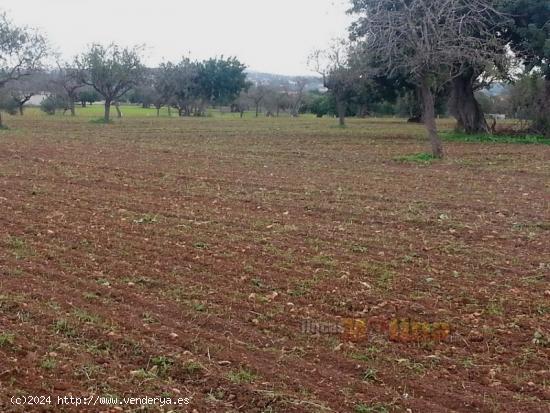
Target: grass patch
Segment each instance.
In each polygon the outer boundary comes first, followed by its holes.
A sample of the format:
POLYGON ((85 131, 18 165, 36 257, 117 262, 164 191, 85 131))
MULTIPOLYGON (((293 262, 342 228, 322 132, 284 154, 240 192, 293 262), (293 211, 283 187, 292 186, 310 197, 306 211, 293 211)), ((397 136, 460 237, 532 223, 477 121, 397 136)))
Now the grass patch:
POLYGON ((201 372, 204 368, 201 364, 195 361, 189 361, 185 363, 184 363, 182 367, 184 372, 188 375, 195 375, 201 372))
POLYGON ((501 135, 479 134, 469 135, 464 133, 450 132, 441 133, 441 138, 446 141, 481 143, 495 143, 518 144, 539 144, 550 145, 550 138, 545 138, 541 136, 531 135, 520 136, 506 135, 501 135))
POLYGON ((84 310, 80 309, 73 310, 73 314, 80 322, 84 323, 95 324, 101 324, 102 321, 100 316, 95 315, 89 313, 84 310))
POLYGON ((414 163, 419 164, 426 165, 430 164, 440 159, 429 153, 418 153, 416 154, 412 154, 394 158, 395 161, 403 163, 414 163))
POLYGON ((148 312, 146 312, 142 314, 142 319, 145 323, 149 324, 153 324, 157 322, 156 318, 150 313, 148 312))
POLYGON ((153 367, 148 371, 160 377, 166 377, 172 366, 175 363, 171 359, 165 356, 157 356, 159 357, 154 357, 150 359, 150 363, 153 367))
POLYGON ((363 372, 361 376, 361 379, 366 382, 372 382, 379 381, 377 375, 377 370, 370 368, 369 368, 363 372))
POLYGON ((367 405, 362 403, 357 405, 356 404, 354 411, 356 413, 388 413, 390 412, 389 408, 382 404, 367 405))
POLYGON ((538 330, 534 333, 534 335, 532 341, 533 344, 539 346, 543 347, 550 348, 550 336, 545 335, 544 333, 538 330))
POLYGON ((502 316, 504 313, 504 307, 502 302, 492 301, 491 302, 487 304, 486 309, 487 314, 491 316, 502 316))
POLYGON ((381 350, 374 346, 370 346, 360 353, 359 352, 351 354, 351 358, 355 360, 367 362, 375 360, 378 356, 378 355, 381 351, 381 350))
POLYGON ((9 236, 8 239, 8 245, 10 249, 18 260, 25 258, 32 255, 32 251, 27 245, 25 240, 21 238, 13 236, 9 236))
POLYGON ((108 356, 109 355, 111 351, 111 347, 110 343, 106 342, 98 341, 93 341, 83 344, 85 345, 85 349, 88 353, 99 356, 100 355, 104 356, 108 356))
POLYGON ((54 330, 56 334, 60 334, 65 336, 68 337, 73 337, 76 335, 76 331, 74 329, 66 319, 59 319, 61 320, 57 320, 54 324, 54 330))
POLYGON ((96 365, 88 364, 89 365, 85 365, 81 366, 75 370, 75 376, 84 378, 89 381, 93 380, 101 371, 101 367, 96 365))
POLYGON ((138 218, 133 221, 136 224, 153 224, 157 222, 157 216, 155 215, 149 214, 145 214, 138 218))
POLYGON ((15 341, 15 334, 3 333, 1 334, 0 335, 0 347, 12 347, 15 341))
POLYGON ((56 368, 57 364, 56 360, 50 357, 46 357, 41 361, 40 366, 42 369, 50 371, 56 368))
POLYGON ((535 224, 536 227, 542 230, 546 230, 550 231, 550 221, 546 221, 548 222, 540 222, 535 224))
POLYGON ((289 291, 289 294, 294 297, 300 297, 304 296, 309 293, 311 289, 314 285, 314 281, 313 280, 303 279, 304 280, 299 280, 295 285, 293 289, 289 291))
POLYGON ((205 304, 200 302, 193 302, 192 301, 191 306, 195 311, 200 312, 205 312, 207 308, 205 304))
POLYGON ((403 366, 410 371, 416 374, 422 374, 425 372, 426 368, 422 363, 420 363, 407 359, 400 359, 396 360, 398 364, 403 366))
POLYGON ((331 256, 323 254, 319 254, 319 255, 313 257, 311 260, 312 263, 317 266, 322 266, 330 268, 333 268, 337 266, 337 261, 331 256))
POLYGON ((86 300, 91 301, 97 300, 100 298, 98 294, 91 292, 85 292, 87 293, 83 293, 83 296, 86 300))
POLYGON ((251 383, 256 379, 256 375, 250 371, 242 368, 240 370, 236 371, 228 372, 227 377, 232 383, 236 384, 251 383))
POLYGON ((368 247, 363 245, 362 245, 355 244, 351 246, 350 250, 355 253, 359 254, 363 254, 368 252, 368 247))
POLYGON ((395 276, 394 271, 386 264, 379 263, 371 261, 364 261, 359 264, 361 269, 363 273, 369 277, 369 279, 373 280, 377 287, 383 290, 387 290, 392 287, 395 276))

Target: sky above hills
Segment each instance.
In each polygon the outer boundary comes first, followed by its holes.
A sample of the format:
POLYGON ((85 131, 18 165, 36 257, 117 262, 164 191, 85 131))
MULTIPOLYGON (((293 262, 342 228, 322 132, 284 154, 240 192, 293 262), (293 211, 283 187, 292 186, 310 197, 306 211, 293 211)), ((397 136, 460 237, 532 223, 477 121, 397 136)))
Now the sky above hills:
POLYGON ((236 56, 253 70, 265 72, 293 75, 312 74, 307 65, 307 57, 314 49, 325 47, 333 38, 345 36, 347 28, 352 19, 344 13, 349 3, 344 0, 173 0, 153 1, 119 0, 28 0, 22 1, 0 0, 0 9, 6 11, 15 23, 40 28, 64 58, 68 59, 84 50, 87 45, 94 42, 106 44, 114 42, 127 46, 138 44, 146 44, 146 62, 151 66, 166 60, 177 60, 185 55, 197 59, 202 59, 214 56, 236 56))

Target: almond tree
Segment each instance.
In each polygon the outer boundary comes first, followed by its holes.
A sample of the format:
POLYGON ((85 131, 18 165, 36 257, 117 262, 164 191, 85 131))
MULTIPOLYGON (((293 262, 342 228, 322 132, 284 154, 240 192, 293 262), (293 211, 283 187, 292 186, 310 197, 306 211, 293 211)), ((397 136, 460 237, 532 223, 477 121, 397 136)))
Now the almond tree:
POLYGON ((92 87, 104 98, 105 104, 104 120, 106 123, 110 121, 110 109, 112 104, 116 105, 118 100, 125 94, 140 83, 144 75, 145 68, 141 61, 142 47, 122 48, 114 44, 105 47, 98 44, 93 44, 88 51, 75 59, 75 63, 79 71, 79 78, 83 83, 92 87))
POLYGON ((307 78, 301 77, 297 77, 294 82, 292 90, 286 90, 289 97, 289 101, 290 113, 292 117, 298 117, 305 98, 307 82, 307 78))
POLYGON ((419 89, 422 100, 423 118, 431 145, 433 156, 440 158, 444 156, 442 143, 438 135, 435 117, 434 98, 435 92, 451 80, 462 75, 473 66, 477 66, 482 62, 493 62, 497 50, 501 50, 502 44, 495 34, 494 28, 502 23, 503 15, 495 10, 489 1, 481 0, 352 0, 353 6, 351 12, 358 14, 359 18, 352 27, 353 36, 365 42, 369 54, 379 67, 381 71, 390 76, 401 75, 407 76, 419 89))
POLYGON ((175 93, 177 89, 177 85, 174 79, 175 69, 173 63, 162 63, 154 72, 152 81, 153 85, 154 95, 153 103, 157 111, 157 116, 160 116, 160 110, 163 106, 167 106, 170 114, 170 106, 173 102, 175 93))
POLYGON ((58 92, 65 97, 67 104, 72 116, 76 116, 75 109, 75 102, 77 101, 80 90, 84 85, 78 69, 67 64, 62 65, 58 63, 58 68, 52 75, 52 82, 58 92))
POLYGON ((24 112, 24 105, 30 101, 32 97, 39 94, 47 89, 47 75, 42 72, 37 72, 21 78, 17 80, 12 81, 5 86, 4 89, 5 94, 11 98, 16 106, 20 115, 23 116, 24 112))
MULTIPOLYGON (((20 27, 16 26, 7 18, 6 14, 0 14, 0 93, 5 86, 12 82, 28 76, 42 68, 42 62, 49 50, 46 39, 39 33, 35 30, 24 27, 20 27)), ((4 126, 3 125, 0 111, 0 127, 4 126)))
POLYGON ((344 40, 336 40, 330 47, 325 50, 317 50, 310 56, 309 61, 311 67, 322 76, 324 85, 335 99, 340 126, 345 126, 345 118, 350 100, 357 95, 358 87, 360 83, 367 79, 366 72, 366 66, 361 59, 357 58, 358 51, 355 46, 344 40))
POLYGON ((177 109, 180 117, 187 116, 191 116, 193 112, 193 107, 199 95, 198 76, 199 70, 198 63, 187 58, 183 58, 178 64, 173 64, 169 63, 166 65, 167 75, 173 91, 173 95, 171 101, 171 105, 177 109))
POLYGON ((259 117, 260 110, 262 103, 266 97, 269 93, 270 89, 265 85, 259 84, 260 85, 255 85, 248 90, 248 96, 253 103, 255 108, 255 117, 259 117))

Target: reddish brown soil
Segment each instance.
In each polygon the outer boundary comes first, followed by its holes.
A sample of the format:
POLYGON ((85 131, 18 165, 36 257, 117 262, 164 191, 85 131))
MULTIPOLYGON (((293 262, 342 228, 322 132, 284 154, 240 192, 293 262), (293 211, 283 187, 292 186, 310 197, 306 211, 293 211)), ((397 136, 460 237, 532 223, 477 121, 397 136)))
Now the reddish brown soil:
MULTIPOLYGON (((173 411, 220 412, 550 412, 550 146, 447 143, 448 159, 427 165, 397 162, 394 158, 424 150, 420 128, 396 122, 355 121, 345 130, 332 127, 332 121, 311 119, 251 120, 126 120, 121 124, 102 126, 82 120, 31 118, 10 120, 11 129, 0 134, 0 412, 118 411, 112 407, 13 406, 11 395, 92 395, 193 397, 191 405, 173 411), (301 330, 303 320, 338 324, 344 318, 400 318, 452 324, 452 335, 443 343, 394 343, 382 332, 374 332, 361 343, 342 343, 338 334, 310 335, 301 330)), ((170 411, 150 407, 143 411, 170 411)))

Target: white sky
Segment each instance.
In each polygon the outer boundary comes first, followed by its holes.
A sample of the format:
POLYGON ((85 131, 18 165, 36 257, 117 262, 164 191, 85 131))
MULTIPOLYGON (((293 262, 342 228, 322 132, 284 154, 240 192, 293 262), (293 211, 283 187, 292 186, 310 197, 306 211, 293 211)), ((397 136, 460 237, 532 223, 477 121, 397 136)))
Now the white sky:
POLYGON ((130 0, 0 0, 0 9, 6 11, 16 24, 37 27, 45 33, 55 48, 67 59, 81 52, 89 44, 94 42, 106 44, 113 42, 126 46, 147 44, 147 63, 152 66, 164 60, 176 60, 190 53, 192 58, 201 59, 222 55, 237 57, 252 70, 293 75, 308 74, 307 57, 315 48, 325 47, 333 38, 344 36, 351 20, 345 13, 349 2, 344 0, 130 0))

